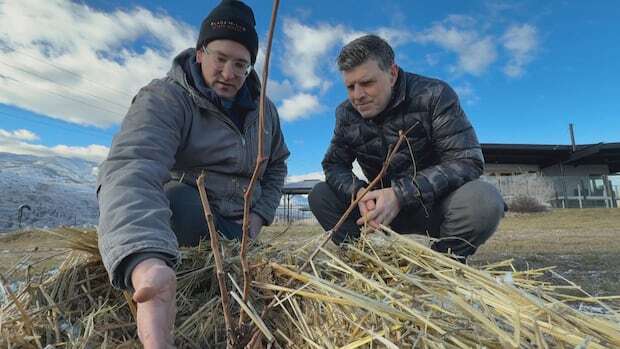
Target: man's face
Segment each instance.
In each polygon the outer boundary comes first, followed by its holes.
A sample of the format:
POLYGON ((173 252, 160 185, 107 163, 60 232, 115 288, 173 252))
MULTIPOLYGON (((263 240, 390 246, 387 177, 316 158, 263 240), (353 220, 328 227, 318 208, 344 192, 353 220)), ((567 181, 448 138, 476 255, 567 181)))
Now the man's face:
POLYGON ((247 76, 246 70, 243 68, 249 66, 251 62, 251 58, 250 53, 246 47, 234 41, 228 40, 215 40, 208 43, 207 47, 197 51, 197 60, 201 65, 202 75, 207 86, 214 90, 220 97, 227 98, 234 98, 237 93, 244 83, 247 76))
POLYGON ((374 59, 368 59, 367 61, 347 71, 342 72, 343 78, 348 94, 348 99, 363 118, 368 119, 375 117, 385 109, 390 100, 393 87, 396 81, 398 74, 398 69, 394 63, 387 72, 382 70, 374 59))

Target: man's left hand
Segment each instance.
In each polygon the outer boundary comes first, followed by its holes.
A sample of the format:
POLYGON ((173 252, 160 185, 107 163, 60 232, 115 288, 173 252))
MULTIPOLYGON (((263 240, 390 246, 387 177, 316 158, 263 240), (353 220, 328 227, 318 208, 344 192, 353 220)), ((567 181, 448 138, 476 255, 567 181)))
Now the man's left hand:
POLYGON ((252 240, 256 239, 260 232, 265 222, 264 221, 259 215, 254 213, 250 213, 249 233, 250 237, 252 240))
POLYGON ((374 201, 375 207, 367 213, 366 217, 362 217, 356 221, 360 226, 366 222, 371 222, 377 224, 389 225, 398 214, 400 211, 400 204, 392 188, 384 188, 386 189, 374 190, 369 192, 363 197, 362 201, 374 201))

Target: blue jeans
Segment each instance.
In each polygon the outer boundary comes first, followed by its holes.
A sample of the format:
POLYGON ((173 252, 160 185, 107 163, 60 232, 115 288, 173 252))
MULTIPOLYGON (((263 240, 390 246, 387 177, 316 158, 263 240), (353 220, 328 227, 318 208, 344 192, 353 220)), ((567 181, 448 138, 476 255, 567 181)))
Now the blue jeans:
MULTIPOLYGON (((179 246, 196 246, 203 239, 210 239, 208 226, 198 191, 196 187, 176 181, 170 181, 164 185, 164 191, 170 203, 170 208, 172 212, 171 223, 171 227, 177 238, 179 246)), ((212 205, 215 226, 221 236, 227 239, 236 239, 240 240, 242 236, 242 225, 236 222, 243 217, 222 217, 212 205)))

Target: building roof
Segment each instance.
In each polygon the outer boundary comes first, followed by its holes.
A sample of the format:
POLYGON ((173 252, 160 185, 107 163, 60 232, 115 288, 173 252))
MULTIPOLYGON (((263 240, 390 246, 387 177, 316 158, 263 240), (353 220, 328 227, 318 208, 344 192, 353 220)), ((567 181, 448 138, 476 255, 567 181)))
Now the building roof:
POLYGON ((308 194, 315 185, 322 181, 317 179, 318 180, 304 180, 300 182, 296 182, 290 183, 285 184, 282 190, 284 194, 308 194))
POLYGON ((485 143, 481 145, 485 160, 485 162, 491 164, 526 164, 537 165, 543 168, 561 163, 568 165, 586 165, 596 164, 609 166, 610 173, 615 173, 620 172, 620 143, 604 143, 577 145, 574 153, 571 145, 551 145, 529 144, 501 144, 485 143))
MULTIPOLYGON (((543 168, 561 163, 568 165, 592 165, 596 164, 609 166, 610 173, 620 173, 620 143, 604 143, 577 145, 574 153, 571 145, 514 144, 483 143, 481 145, 486 164, 522 164, 537 165, 543 168)), ((300 182, 288 183, 283 187, 283 194, 308 194, 316 183, 321 181, 320 180, 305 180, 300 182)))

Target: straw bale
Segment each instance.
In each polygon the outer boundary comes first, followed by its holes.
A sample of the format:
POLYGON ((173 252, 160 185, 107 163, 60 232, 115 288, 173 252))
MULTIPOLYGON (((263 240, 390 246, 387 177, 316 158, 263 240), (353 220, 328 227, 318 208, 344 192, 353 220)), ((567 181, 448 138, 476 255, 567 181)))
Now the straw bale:
MULTIPOLYGON (((264 345, 270 338, 280 347, 303 348, 363 348, 374 347, 397 348, 620 348, 620 317, 614 303, 619 297, 594 298, 584 293, 578 286, 558 277, 557 286, 541 279, 544 274, 552 272, 552 268, 518 271, 507 261, 479 268, 467 266, 383 227, 385 234, 374 234, 372 238, 363 237, 356 245, 323 248, 306 270, 299 270, 306 257, 318 244, 319 238, 281 246, 275 241, 251 244, 248 256, 254 281, 248 304, 242 304, 251 317, 242 335, 248 335, 255 323, 262 329, 264 345), (263 320, 258 315, 275 297, 277 304, 263 320)), ((7 279, 2 281, 6 302, 0 305, 0 346, 12 348, 49 347, 60 348, 120 347, 127 348, 140 347, 128 295, 111 287, 98 253, 95 232, 65 228, 54 232, 71 251, 55 273, 36 282, 32 280, 13 291, 7 279)), ((182 263, 178 270, 177 314, 175 333, 177 347, 184 348, 226 347, 225 328, 214 268, 214 259, 209 244, 204 243, 196 247, 182 250, 182 263)), ((222 251, 231 299, 231 315, 238 319, 242 293, 238 285, 241 275, 238 244, 223 240, 222 251)))

